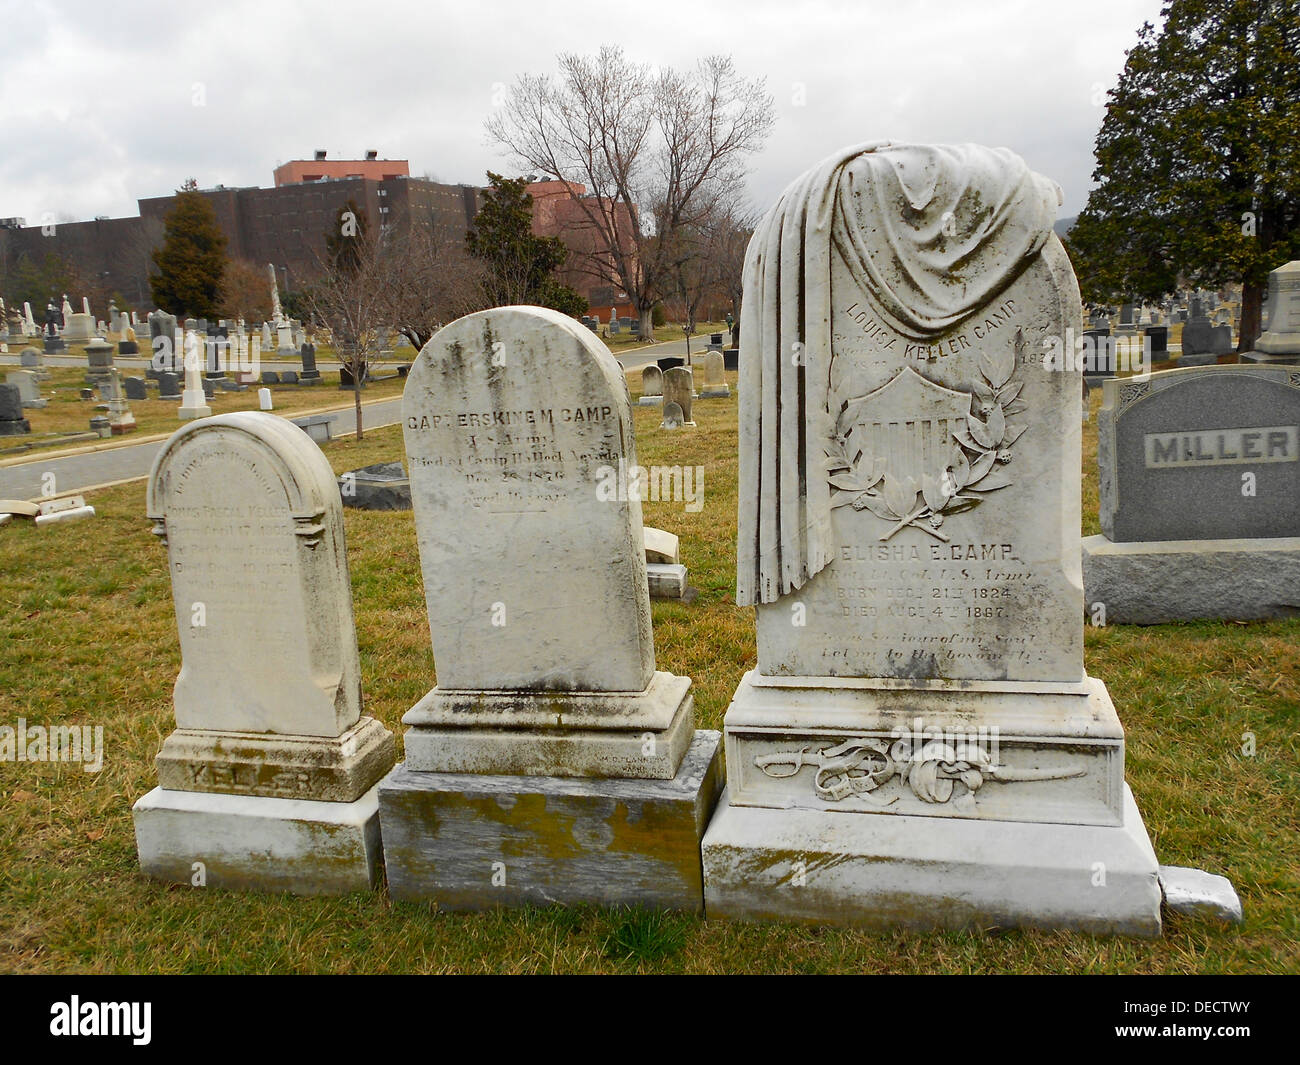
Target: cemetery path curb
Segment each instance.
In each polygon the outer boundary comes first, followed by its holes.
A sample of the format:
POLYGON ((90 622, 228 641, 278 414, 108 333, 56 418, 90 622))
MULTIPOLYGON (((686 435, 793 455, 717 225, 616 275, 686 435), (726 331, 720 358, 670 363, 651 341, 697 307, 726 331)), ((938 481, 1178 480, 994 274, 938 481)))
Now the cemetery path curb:
MULTIPOLYGON (((77 447, 52 450, 33 449, 22 454, 0 459, 0 469, 36 462, 45 462, 58 459, 154 443, 169 438, 173 433, 168 432, 136 437, 125 437, 77 447)), ((281 415, 291 420, 320 414, 353 409, 353 404, 340 405, 299 411, 287 412, 281 415)), ((397 396, 367 401, 362 404, 363 411, 369 406, 390 402, 397 396)))

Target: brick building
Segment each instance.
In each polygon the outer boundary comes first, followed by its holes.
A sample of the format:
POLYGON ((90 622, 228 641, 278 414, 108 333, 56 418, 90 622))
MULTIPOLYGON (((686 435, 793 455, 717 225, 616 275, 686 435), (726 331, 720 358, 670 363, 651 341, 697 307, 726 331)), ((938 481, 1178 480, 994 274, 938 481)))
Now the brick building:
MULTIPOLYGON (((219 225, 227 239, 227 257, 257 264, 275 263, 284 290, 290 291, 316 274, 325 253, 325 235, 335 222, 339 210, 350 201, 360 209, 372 234, 391 229, 401 233, 415 223, 426 224, 463 235, 481 204, 482 189, 474 186, 444 184, 410 176, 406 160, 324 160, 319 152, 313 161, 292 161, 275 169, 275 187, 216 188, 199 190, 213 205, 219 225)), ((0 229, 0 272, 6 272, 25 254, 40 262, 51 251, 68 261, 84 279, 95 280, 102 291, 119 294, 129 306, 139 309, 151 306, 148 277, 153 268, 150 252, 162 242, 165 217, 172 208, 174 195, 138 199, 139 216, 57 224, 51 234, 34 225, 0 229)))
MULTIPOLYGON (((325 235, 335 223, 339 210, 351 201, 363 212, 369 232, 405 233, 413 224, 427 224, 459 239, 469 227, 482 202, 482 187, 440 183, 410 176, 407 160, 380 160, 370 151, 363 160, 329 160, 319 151, 313 160, 293 160, 274 169, 274 187, 211 188, 199 190, 213 207, 231 259, 276 266, 283 291, 292 291, 315 276, 325 255, 325 235)), ((12 218, 0 227, 0 279, 25 255, 39 263, 50 251, 67 261, 84 280, 105 294, 116 294, 129 307, 142 311, 152 306, 148 278, 153 269, 151 253, 163 240, 165 218, 173 206, 174 195, 139 199, 137 217, 59 223, 50 233, 12 218)), ((584 202, 575 202, 561 181, 542 181, 527 186, 534 199, 534 233, 562 238, 571 252, 558 278, 584 295, 603 321, 615 305, 623 315, 632 313, 626 295, 601 278, 599 264, 610 263, 604 236, 588 219, 583 207, 613 211, 619 237, 631 248, 631 218, 624 206, 604 207, 580 185, 574 187, 584 202)))

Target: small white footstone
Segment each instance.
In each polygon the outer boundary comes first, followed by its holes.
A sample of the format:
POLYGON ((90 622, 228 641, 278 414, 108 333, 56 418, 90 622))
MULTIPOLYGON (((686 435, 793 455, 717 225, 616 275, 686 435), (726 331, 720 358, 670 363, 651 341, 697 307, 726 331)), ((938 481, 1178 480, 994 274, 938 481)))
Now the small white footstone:
POLYGON ((1230 881, 1224 877, 1193 868, 1161 865, 1159 869, 1159 878, 1166 906, 1174 912, 1194 916, 1208 916, 1227 923, 1241 923, 1244 919, 1240 900, 1230 881))
POLYGON ((280 892, 309 896, 337 895, 374 889, 378 885, 382 857, 377 785, 354 802, 343 803, 152 789, 132 807, 141 870, 152 878, 180 884, 230 890, 280 892))

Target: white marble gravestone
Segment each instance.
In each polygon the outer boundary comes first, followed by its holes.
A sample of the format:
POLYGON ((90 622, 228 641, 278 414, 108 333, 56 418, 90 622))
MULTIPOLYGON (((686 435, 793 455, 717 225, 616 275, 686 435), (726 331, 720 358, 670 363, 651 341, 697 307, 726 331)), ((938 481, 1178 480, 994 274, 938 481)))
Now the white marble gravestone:
POLYGON ((730 390, 725 378, 724 365, 724 359, 721 349, 711 349, 704 355, 704 378, 700 394, 702 398, 726 398, 730 396, 730 390))
POLYGON ((472 314, 445 327, 422 349, 409 372, 403 398, 404 439, 438 684, 404 716, 406 761, 381 784, 380 801, 389 889, 396 898, 428 898, 455 909, 531 903, 639 902, 698 911, 703 902, 694 851, 719 784, 718 733, 696 732, 690 679, 655 670, 639 494, 609 491, 611 472, 636 465, 627 381, 605 345, 567 316, 535 307, 505 307, 472 314), (503 862, 505 886, 492 889, 492 861, 503 862))
POLYGON ((182 420, 205 418, 213 414, 202 385, 203 345, 198 333, 193 330, 187 330, 183 333, 177 332, 177 343, 183 350, 184 386, 178 417, 182 420))
POLYGON ((741 369, 738 603, 757 607, 758 666, 742 679, 725 719, 728 789, 703 843, 707 906, 711 916, 925 926, 1016 925, 1152 935, 1161 929, 1156 859, 1123 776, 1124 733, 1103 683, 1084 674, 1080 550, 1080 372, 1056 357, 1066 337, 1080 335, 1080 300, 1070 263, 1052 230, 1060 191, 1005 149, 878 144, 838 152, 791 185, 757 230, 746 257, 741 369))
POLYGON ((1300 259, 1285 264, 1270 273, 1263 319, 1264 331, 1255 342, 1255 350, 1243 356, 1243 361, 1289 364, 1300 363, 1300 259))
POLYGON ((175 432, 154 461, 147 494, 147 511, 167 548, 183 664, 173 694, 177 729, 166 739, 156 761, 160 784, 133 807, 141 866, 151 877, 191 884, 194 863, 202 863, 208 886, 330 894, 373 887, 377 881, 379 845, 376 783, 396 758, 393 736, 378 721, 361 713, 361 687, 341 505, 331 466, 307 435, 282 418, 258 412, 238 412, 192 423, 175 432))
POLYGON ((663 402, 663 381, 661 369, 655 363, 642 368, 642 392, 638 405, 661 406, 663 402))

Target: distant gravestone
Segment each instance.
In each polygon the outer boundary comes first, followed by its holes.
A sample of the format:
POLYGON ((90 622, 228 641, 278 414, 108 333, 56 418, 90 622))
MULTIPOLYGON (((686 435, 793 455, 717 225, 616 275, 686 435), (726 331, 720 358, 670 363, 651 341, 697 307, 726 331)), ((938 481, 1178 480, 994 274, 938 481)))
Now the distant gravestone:
POLYGON ((23 406, 19 386, 7 383, 0 386, 0 436, 11 436, 28 434, 31 430, 30 424, 23 415, 23 406))
POLYGON ((261 383, 265 385, 280 384, 280 373, 275 371, 261 371, 261 383))
POLYGON ((1253 351, 1242 356, 1244 361, 1292 365, 1300 363, 1300 259, 1288 263, 1270 273, 1263 320, 1264 330, 1256 342, 1253 351))
POLYGON ((28 409, 42 409, 47 405, 47 401, 40 396, 39 384, 36 373, 30 370, 8 371, 6 378, 6 384, 18 387, 22 407, 28 409))
POLYGON ((380 785, 380 804, 389 891, 397 899, 435 899, 441 908, 470 909, 522 904, 633 903, 698 911, 703 907, 698 869, 699 829, 717 795, 716 733, 695 732, 690 679, 656 671, 638 493, 626 485, 637 458, 626 382, 609 350, 571 317, 537 307, 506 307, 474 313, 445 327, 421 350, 406 380, 402 414, 411 492, 438 684, 406 714, 405 762, 380 785), (500 855, 517 870, 496 888, 484 890, 481 858, 500 855), (558 849, 549 822, 556 818, 576 829, 558 849), (652 832, 621 829, 630 824, 656 825, 652 832))
POLYGON ((642 369, 642 394, 639 400, 639 405, 661 405, 663 401, 663 387, 662 372, 658 366, 651 364, 642 369))
POLYGON ((661 428, 672 430, 683 428, 684 420, 684 415, 681 407, 677 402, 669 401, 663 404, 661 428))
POLYGON ((376 885, 379 859, 376 783, 396 757, 392 735, 372 718, 361 716, 360 676, 341 508, 330 464, 304 433, 275 415, 242 411, 187 425, 172 435, 153 464, 146 507, 167 547, 183 665, 173 693, 177 729, 167 738, 157 759, 160 785, 133 807, 141 866, 150 876, 189 885, 194 861, 205 862, 207 886, 333 895, 376 885))
POLYGON ((667 408, 669 404, 676 404, 681 413, 681 425, 690 427, 695 424, 692 418, 693 374, 690 369, 683 367, 675 367, 666 371, 663 376, 663 390, 665 413, 665 421, 667 421, 667 408))
POLYGON ((184 352, 177 351, 177 320, 175 316, 159 311, 148 314, 148 321, 152 357, 150 366, 146 371, 146 377, 155 378, 162 372, 176 373, 179 361, 184 352))
POLYGON ((338 479, 341 498, 344 506, 358 509, 386 511, 412 510, 409 480, 400 461, 372 465, 342 474, 338 479))
POLYGON ((92 315, 85 313, 75 313, 68 315, 61 335, 65 342, 79 342, 88 341, 96 337, 95 320, 92 315))
POLYGON ((290 370, 280 372, 280 383, 288 385, 296 385, 300 382, 297 372, 290 370))
POLYGON ((123 382, 125 392, 127 400, 143 400, 147 398, 147 393, 145 379, 133 377, 128 377, 123 382))
POLYGON ((316 349, 314 343, 307 342, 302 345, 300 350, 302 371, 301 380, 303 384, 310 384, 320 380, 322 376, 317 368, 316 357, 316 349))
POLYGON ((181 377, 173 372, 160 372, 158 376, 159 393, 161 399, 182 399, 180 388, 181 377))
POLYGON ((87 371, 85 383, 91 386, 100 386, 110 377, 114 366, 114 350, 112 345, 96 336, 85 345, 87 361, 87 371))
POLYGON ((714 350, 710 350, 706 353, 704 361, 704 379, 700 392, 701 398, 728 398, 731 393, 724 374, 724 360, 721 348, 714 350))
POLYGON ((1144 331, 1144 335, 1148 343, 1150 355, 1150 359, 1148 363, 1155 362, 1167 361, 1169 357, 1168 344, 1168 326, 1149 326, 1144 331))
POLYGON ((1097 426, 1101 535, 1084 538, 1084 587, 1089 601, 1104 603, 1109 620, 1142 624, 1205 617, 1240 619, 1300 615, 1300 369, 1243 365, 1165 370, 1145 378, 1108 382, 1097 426))

